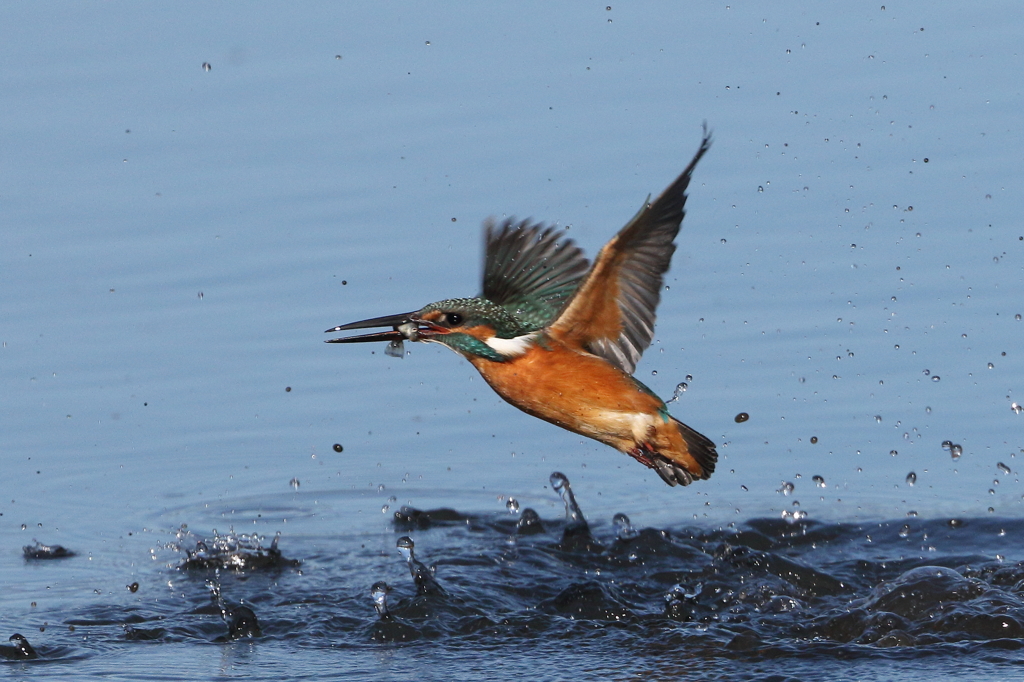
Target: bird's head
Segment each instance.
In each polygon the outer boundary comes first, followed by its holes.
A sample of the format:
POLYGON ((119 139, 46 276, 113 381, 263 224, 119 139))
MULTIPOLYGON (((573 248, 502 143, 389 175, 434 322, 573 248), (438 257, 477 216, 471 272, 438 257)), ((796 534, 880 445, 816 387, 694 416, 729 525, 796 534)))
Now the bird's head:
POLYGON ((389 331, 326 340, 327 343, 350 343, 388 341, 392 343, 392 348, 406 340, 441 343, 467 357, 476 357, 498 362, 502 362, 525 352, 533 340, 537 330, 527 326, 504 307, 482 298, 460 298, 438 301, 427 305, 417 311, 368 319, 327 329, 327 333, 379 327, 392 327, 389 331))

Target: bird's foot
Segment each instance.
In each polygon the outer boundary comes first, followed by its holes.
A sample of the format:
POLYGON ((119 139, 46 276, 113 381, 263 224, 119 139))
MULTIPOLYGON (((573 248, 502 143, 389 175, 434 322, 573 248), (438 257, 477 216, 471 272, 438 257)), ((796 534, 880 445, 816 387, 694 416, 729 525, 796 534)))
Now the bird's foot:
POLYGON ((657 452, 651 443, 642 443, 626 453, 649 468, 653 468, 666 483, 671 486, 681 485, 686 486, 693 482, 694 478, 686 469, 657 452))
POLYGON ((654 468, 655 466, 652 456, 656 453, 645 444, 641 444, 636 447, 626 452, 628 454, 642 464, 650 468, 654 468))

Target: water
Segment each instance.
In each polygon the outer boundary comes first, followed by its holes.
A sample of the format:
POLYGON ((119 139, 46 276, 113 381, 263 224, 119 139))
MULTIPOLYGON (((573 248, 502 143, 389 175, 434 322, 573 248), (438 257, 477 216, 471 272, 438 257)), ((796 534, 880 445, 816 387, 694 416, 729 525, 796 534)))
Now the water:
MULTIPOLYGON (((537 672, 540 680, 588 673, 592 664, 619 652, 614 668, 619 679, 646 675, 720 680, 723 664, 731 670, 728 679, 768 679, 771 670, 794 679, 857 679, 856 670, 890 671, 896 677, 914 661, 939 674, 968 669, 1010 670, 1024 662, 1024 554, 1020 548, 1023 521, 998 517, 841 523, 758 517, 713 528, 695 524, 634 528, 627 517, 586 521, 578 503, 562 515, 543 519, 543 532, 522 534, 506 512, 464 513, 449 509, 401 511, 383 532, 280 535, 266 548, 255 537, 230 534, 197 539, 187 530, 167 538, 151 562, 143 550, 154 534, 121 549, 121 559, 137 561, 135 590, 100 580, 96 593, 71 596, 63 605, 35 607, 29 622, 44 624, 24 635, 39 654, 32 675, 62 674, 64 663, 126 679, 141 675, 137 665, 163 647, 177 659, 176 674, 192 678, 259 659, 266 673, 286 675, 302 657, 324 658, 333 665, 383 676, 460 666, 457 676, 475 670, 520 668, 531 655, 559 660, 559 671, 537 672), (112 657, 129 665, 130 674, 108 665, 112 657)), ((72 558, 25 565, 58 573, 72 558)), ((12 647, 3 653, 7 665, 24 658, 12 647)), ((321 501, 328 509, 340 502, 329 497, 321 501)))
POLYGON ((5 4, 0 11, 0 441, 0 668, 15 678, 520 679, 1005 679, 1018 674, 1022 433, 1024 213, 1017 83, 1022 15, 1015 5, 900 7, 594 5, 490 7, 312 3, 281 9, 179 4, 173 9, 109 1, 98 6, 5 4), (469 365, 446 350, 406 341, 404 347, 324 345, 324 328, 477 292, 482 220, 515 216, 561 224, 590 257, 691 157, 706 119, 716 140, 696 173, 654 336, 637 372, 679 418, 716 441, 721 458, 713 478, 676 490, 628 457, 520 413, 498 399, 469 365), (411 538, 416 559, 444 593, 423 595, 396 542, 411 538), (565 521, 566 502, 551 487, 553 470, 570 482, 581 522, 565 521), (371 589, 384 598, 395 625, 381 622, 371 589), (19 633, 40 657, 18 658, 19 633))

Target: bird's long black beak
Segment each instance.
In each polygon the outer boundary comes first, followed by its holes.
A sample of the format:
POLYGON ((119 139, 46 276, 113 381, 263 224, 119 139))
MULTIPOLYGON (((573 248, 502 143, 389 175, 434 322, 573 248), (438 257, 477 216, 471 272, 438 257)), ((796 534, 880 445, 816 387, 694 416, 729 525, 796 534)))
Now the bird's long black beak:
POLYGON ((404 313, 373 318, 337 326, 325 331, 327 333, 358 329, 366 329, 378 327, 392 327, 391 331, 383 331, 374 333, 326 340, 327 343, 352 343, 386 341, 416 340, 418 336, 419 326, 414 319, 415 312, 404 313))

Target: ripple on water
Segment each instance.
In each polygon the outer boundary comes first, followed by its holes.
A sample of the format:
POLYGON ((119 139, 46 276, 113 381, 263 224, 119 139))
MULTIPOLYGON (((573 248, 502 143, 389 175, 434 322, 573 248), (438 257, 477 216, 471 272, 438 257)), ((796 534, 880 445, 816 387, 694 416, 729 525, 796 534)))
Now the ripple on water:
MULTIPOLYGON (((390 538, 382 547, 353 536, 275 537, 269 546, 262 537, 232 534, 201 537, 183 527, 165 547, 179 560, 147 563, 135 576, 137 591, 126 590, 121 576, 116 577, 117 599, 98 596, 95 603, 51 616, 62 625, 37 634, 31 643, 41 660, 96 655, 131 642, 188 643, 278 641, 310 649, 391 646, 426 641, 446 651, 510 649, 536 642, 559 641, 600 661, 633 649, 672 667, 680 646, 697 659, 832 661, 889 655, 894 651, 986 657, 997 647, 1003 660, 1024 662, 1019 641, 1024 635, 1024 563, 1012 539, 1024 532, 1024 522, 1010 519, 906 519, 877 523, 819 523, 812 520, 754 519, 728 528, 634 527, 629 518, 587 519, 566 478, 558 474, 551 479, 566 509, 560 518, 542 518, 527 506, 516 516, 503 509, 492 514, 469 514, 450 509, 422 510, 406 507, 394 513, 390 538)), ((17 641, 0 651, 6 659, 17 656, 17 641)))

